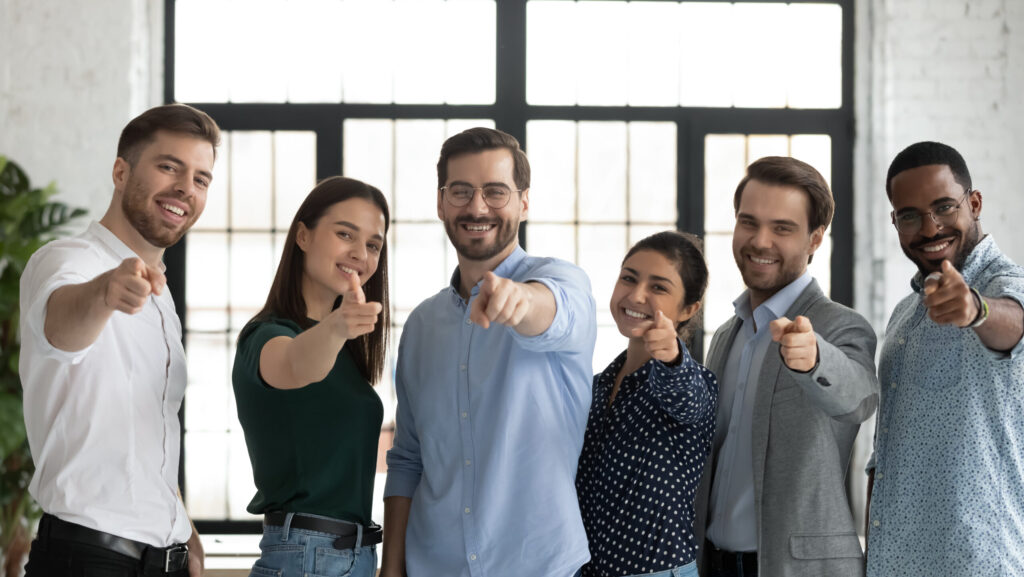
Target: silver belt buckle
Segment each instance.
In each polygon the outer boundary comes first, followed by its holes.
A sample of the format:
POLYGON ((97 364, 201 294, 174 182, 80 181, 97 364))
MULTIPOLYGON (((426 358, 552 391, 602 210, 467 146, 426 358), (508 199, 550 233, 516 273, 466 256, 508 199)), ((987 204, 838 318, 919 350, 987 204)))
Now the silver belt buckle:
POLYGON ((170 573, 172 569, 172 561, 176 561, 180 560, 180 565, 177 563, 173 564, 174 570, 178 570, 182 568, 187 568, 188 556, 188 549, 187 545, 184 544, 167 549, 165 553, 164 573, 170 573))

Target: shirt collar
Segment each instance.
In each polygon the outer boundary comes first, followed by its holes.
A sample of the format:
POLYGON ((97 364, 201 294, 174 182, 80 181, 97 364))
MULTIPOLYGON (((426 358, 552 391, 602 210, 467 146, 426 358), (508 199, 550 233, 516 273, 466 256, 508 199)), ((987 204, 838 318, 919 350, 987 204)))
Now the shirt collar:
MULTIPOLYGON (((755 310, 751 310, 749 295, 749 289, 745 291, 733 302, 735 313, 741 320, 750 321, 755 315, 761 317, 767 315, 766 320, 772 320, 784 316, 804 290, 808 287, 814 278, 806 269, 802 275, 778 291, 765 301, 755 310)), ((763 319, 759 319, 758 326, 763 324, 763 319)))
MULTIPOLYGON (((991 234, 986 234, 982 239, 972 250, 968 256, 960 272, 967 284, 971 285, 976 277, 980 274, 986 265, 999 251, 999 250, 991 234)), ((919 271, 913 275, 911 282, 911 287, 914 292, 920 293, 923 286, 923 274, 919 271)))
MULTIPOLYGON (((136 253, 118 237, 111 231, 98 221, 92 221, 88 228, 88 232, 94 236, 122 261, 131 258, 142 258, 136 253)), ((166 267, 162 260, 157 264, 161 272, 166 272, 166 267)))

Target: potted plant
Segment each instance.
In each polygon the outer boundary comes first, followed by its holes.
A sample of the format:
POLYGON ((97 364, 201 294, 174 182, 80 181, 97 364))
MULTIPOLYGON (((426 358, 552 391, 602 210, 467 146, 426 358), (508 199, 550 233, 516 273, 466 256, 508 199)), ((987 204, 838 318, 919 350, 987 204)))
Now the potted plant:
POLYGON ((27 439, 22 410, 22 390, 18 372, 19 344, 19 281, 30 256, 43 245, 58 236, 63 226, 87 211, 79 208, 72 209, 62 203, 49 200, 57 191, 53 182, 44 188, 33 188, 25 172, 15 163, 0 155, 0 545, 1 575, 12 577, 19 575, 32 538, 32 530, 42 512, 27 491, 34 470, 27 439))

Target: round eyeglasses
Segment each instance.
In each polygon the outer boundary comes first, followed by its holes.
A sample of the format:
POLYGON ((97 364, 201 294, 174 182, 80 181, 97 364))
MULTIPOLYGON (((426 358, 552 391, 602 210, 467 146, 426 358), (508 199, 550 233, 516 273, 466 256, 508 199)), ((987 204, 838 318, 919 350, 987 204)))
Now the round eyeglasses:
POLYGON ((440 188, 448 203, 455 207, 463 207, 469 204, 475 195, 476 191, 480 190, 483 199, 487 206, 493 209, 501 209, 508 205, 513 192, 521 192, 521 190, 513 190, 504 185, 494 184, 481 187, 475 187, 463 184, 456 184, 440 188))
POLYGON ((892 210, 891 215, 892 222, 899 233, 908 236, 916 234, 922 228, 924 216, 928 216, 941 229, 955 224, 959 208, 970 196, 973 190, 967 189, 959 202, 946 201, 940 204, 930 211, 922 213, 915 210, 898 213, 892 210))

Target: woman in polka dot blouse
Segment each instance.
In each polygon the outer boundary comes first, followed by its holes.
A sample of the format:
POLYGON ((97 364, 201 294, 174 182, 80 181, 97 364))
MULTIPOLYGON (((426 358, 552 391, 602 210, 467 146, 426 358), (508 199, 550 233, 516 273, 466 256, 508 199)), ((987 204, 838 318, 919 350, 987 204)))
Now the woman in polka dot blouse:
POLYGON ((697 577, 693 500, 713 438, 718 385, 715 376, 692 358, 683 342, 689 321, 698 311, 707 283, 707 267, 695 236, 666 230, 641 240, 626 254, 609 306, 620 333, 629 339, 627 349, 593 380, 593 398, 576 481, 582 515, 590 546, 591 561, 581 569, 583 577, 618 577, 640 575, 663 577, 697 577))

